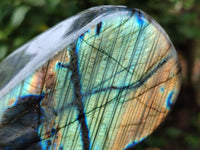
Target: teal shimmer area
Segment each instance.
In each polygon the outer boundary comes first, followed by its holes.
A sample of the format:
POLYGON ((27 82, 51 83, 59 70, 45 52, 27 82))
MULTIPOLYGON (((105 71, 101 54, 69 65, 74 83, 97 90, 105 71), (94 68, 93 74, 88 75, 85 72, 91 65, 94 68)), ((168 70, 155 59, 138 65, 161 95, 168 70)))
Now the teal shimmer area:
POLYGON ((167 109, 171 109, 172 105, 173 105, 172 100, 174 92, 172 91, 170 92, 169 93, 166 101, 166 105, 167 109))
POLYGON ((160 87, 160 91, 163 92, 164 92, 164 87, 160 87))
POLYGON ((144 18, 142 13, 140 12, 136 12, 136 16, 138 24, 141 26, 144 24, 144 18))
POLYGON ((127 146, 124 150, 133 150, 136 145, 141 142, 145 139, 145 137, 139 140, 140 141, 135 141, 127 146))

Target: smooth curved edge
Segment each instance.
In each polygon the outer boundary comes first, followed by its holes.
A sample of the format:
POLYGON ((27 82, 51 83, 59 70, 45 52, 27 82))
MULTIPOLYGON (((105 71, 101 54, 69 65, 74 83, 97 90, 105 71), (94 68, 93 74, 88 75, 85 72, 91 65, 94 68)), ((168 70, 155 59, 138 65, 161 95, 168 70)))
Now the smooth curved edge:
MULTIPOLYGON (((174 56, 178 57, 177 56, 175 49, 173 45, 168 36, 162 27, 154 20, 148 15, 144 12, 138 9, 127 8, 126 6, 118 6, 108 5, 104 6, 90 8, 84 11, 61 22, 35 38, 29 42, 25 44, 19 48, 6 58, 0 65, 0 74, 1 72, 1 68, 6 66, 2 66, 2 64, 6 64, 13 65, 9 64, 8 60, 15 56, 18 53, 25 53, 25 56, 32 56, 29 62, 19 71, 9 80, 8 79, 7 84, 0 89, 0 98, 3 96, 27 77, 43 65, 50 59, 54 57, 54 56, 65 48, 70 44, 76 40, 79 36, 85 32, 91 27, 98 24, 101 21, 119 14, 128 14, 131 12, 141 12, 149 22, 153 23, 166 37, 168 41, 172 46, 174 50, 173 49, 174 56), (73 24, 78 22, 82 17, 84 20, 83 25, 76 29, 73 28, 73 24), (92 13, 93 16, 88 16, 92 13)), ((9 74, 9 72, 6 73, 9 74)))

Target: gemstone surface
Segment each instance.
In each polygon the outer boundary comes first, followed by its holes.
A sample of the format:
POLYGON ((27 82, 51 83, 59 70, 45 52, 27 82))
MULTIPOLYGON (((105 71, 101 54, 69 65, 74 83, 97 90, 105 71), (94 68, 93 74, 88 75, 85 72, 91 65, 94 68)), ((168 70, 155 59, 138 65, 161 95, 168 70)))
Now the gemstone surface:
POLYGON ((0 66, 0 149, 42 149, 69 150, 67 149, 102 150, 127 149, 135 145, 153 132, 164 119, 174 103, 180 88, 180 68, 176 52, 173 45, 163 29, 150 17, 145 13, 136 9, 131 9, 121 6, 102 6, 89 9, 60 23, 20 48, 3 61, 0 66))

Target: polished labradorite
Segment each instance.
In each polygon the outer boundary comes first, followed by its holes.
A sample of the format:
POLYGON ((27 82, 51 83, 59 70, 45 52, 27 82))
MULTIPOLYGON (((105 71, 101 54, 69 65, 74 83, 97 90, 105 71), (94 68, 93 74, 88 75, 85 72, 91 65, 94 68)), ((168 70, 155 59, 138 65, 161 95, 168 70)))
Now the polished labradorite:
POLYGON ((108 150, 119 150, 131 148, 154 131, 167 115, 175 101, 180 87, 180 68, 176 52, 173 45, 164 31, 155 21, 142 11, 121 6, 102 6, 89 9, 62 22, 20 48, 3 61, 0 66, 0 149, 25 149, 44 150, 48 149, 59 150, 108 150))

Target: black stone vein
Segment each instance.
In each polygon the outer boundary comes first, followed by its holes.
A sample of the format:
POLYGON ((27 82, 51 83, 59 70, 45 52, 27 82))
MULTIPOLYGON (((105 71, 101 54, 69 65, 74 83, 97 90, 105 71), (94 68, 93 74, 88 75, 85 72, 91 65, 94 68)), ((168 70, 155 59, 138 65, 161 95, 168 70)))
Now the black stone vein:
POLYGON ((77 108, 78 112, 78 116, 77 118, 80 124, 81 132, 81 136, 83 144, 83 146, 84 150, 89 150, 90 148, 89 130, 87 126, 86 117, 85 115, 83 101, 82 102, 83 96, 81 90, 80 78, 79 69, 79 61, 77 52, 79 45, 72 44, 70 52, 70 64, 69 64, 72 69, 72 73, 71 78, 73 85, 74 97, 74 101, 75 105, 77 108))

